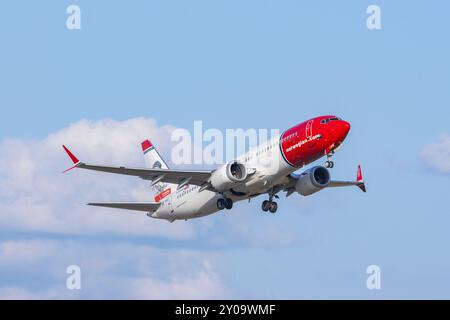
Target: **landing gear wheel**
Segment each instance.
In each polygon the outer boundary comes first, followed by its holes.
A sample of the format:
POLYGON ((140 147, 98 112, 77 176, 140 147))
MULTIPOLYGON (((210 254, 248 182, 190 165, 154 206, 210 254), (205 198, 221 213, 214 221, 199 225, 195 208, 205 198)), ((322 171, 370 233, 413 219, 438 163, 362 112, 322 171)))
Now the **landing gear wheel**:
POLYGON ((230 209, 233 207, 233 201, 231 199, 227 198, 225 200, 224 198, 225 204, 225 208, 229 210, 230 209))
POLYGON ((271 213, 275 213, 276 212, 278 207, 277 202, 271 202, 270 205, 269 210, 271 213))
POLYGON ((266 200, 262 202, 262 210, 265 212, 269 211, 271 204, 271 202, 267 200, 266 200))
POLYGON ((226 203, 224 199, 218 199, 217 202, 217 207, 220 211, 221 210, 225 209, 226 205, 226 203))
POLYGON ((328 168, 333 168, 334 166, 334 162, 329 160, 328 159, 325 163, 325 167, 328 168))

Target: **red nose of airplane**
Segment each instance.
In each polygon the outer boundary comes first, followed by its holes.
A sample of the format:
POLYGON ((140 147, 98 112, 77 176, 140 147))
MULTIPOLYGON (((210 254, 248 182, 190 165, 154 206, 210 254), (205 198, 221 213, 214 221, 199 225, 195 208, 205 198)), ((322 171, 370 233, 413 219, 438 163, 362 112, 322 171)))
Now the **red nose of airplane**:
POLYGON ((340 122, 340 126, 339 130, 341 134, 341 141, 344 140, 350 130, 351 127, 349 122, 342 120, 340 122))
POLYGON ((342 121, 342 126, 345 133, 346 135, 349 132, 351 127, 349 122, 345 121, 342 121))

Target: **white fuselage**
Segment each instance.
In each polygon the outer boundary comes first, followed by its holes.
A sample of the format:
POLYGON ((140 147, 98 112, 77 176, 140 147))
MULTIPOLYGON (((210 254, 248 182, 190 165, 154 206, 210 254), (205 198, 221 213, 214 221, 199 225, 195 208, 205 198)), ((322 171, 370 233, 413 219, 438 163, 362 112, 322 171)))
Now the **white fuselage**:
POLYGON ((175 191, 161 201, 161 206, 153 213, 149 214, 150 217, 170 220, 171 221, 179 219, 189 219, 208 215, 219 211, 217 205, 217 201, 225 196, 232 199, 234 202, 251 198, 259 194, 267 193, 272 187, 286 180, 288 175, 299 169, 287 163, 282 157, 280 149, 280 137, 278 136, 254 148, 247 153, 237 158, 238 162, 245 164, 246 168, 251 169, 254 173, 243 183, 235 186, 233 189, 235 193, 227 192, 223 194, 206 190, 199 192, 200 187, 196 185, 188 185, 175 191), (245 190, 245 195, 237 195, 241 190, 245 190))

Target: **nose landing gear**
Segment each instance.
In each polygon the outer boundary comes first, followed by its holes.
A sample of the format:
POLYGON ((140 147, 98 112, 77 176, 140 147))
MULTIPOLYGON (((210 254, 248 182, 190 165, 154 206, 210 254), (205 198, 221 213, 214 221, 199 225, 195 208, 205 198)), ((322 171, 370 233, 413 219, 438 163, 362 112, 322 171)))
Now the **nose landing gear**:
POLYGON ((331 151, 331 152, 327 154, 327 160, 324 165, 327 168, 333 168, 334 166, 334 162, 330 160, 329 159, 333 156, 335 152, 333 151, 331 151))

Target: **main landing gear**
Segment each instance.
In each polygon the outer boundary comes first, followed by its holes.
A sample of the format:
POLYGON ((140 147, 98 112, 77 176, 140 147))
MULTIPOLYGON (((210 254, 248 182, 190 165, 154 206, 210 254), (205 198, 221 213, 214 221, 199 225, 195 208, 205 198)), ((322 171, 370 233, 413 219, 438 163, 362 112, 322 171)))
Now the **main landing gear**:
POLYGON ((217 207, 219 210, 228 209, 228 210, 232 208, 233 206, 233 201, 231 199, 227 198, 221 198, 217 200, 217 207))
POLYGON ((269 200, 267 200, 263 201, 261 209, 265 212, 270 211, 268 212, 274 213, 277 211, 278 207, 278 206, 277 202, 272 201, 274 197, 277 198, 278 198, 278 196, 273 194, 269 194, 269 200))
POLYGON ((262 209, 264 212, 271 211, 269 212, 274 213, 276 212, 278 207, 277 202, 276 202, 265 200, 262 204, 262 209))

